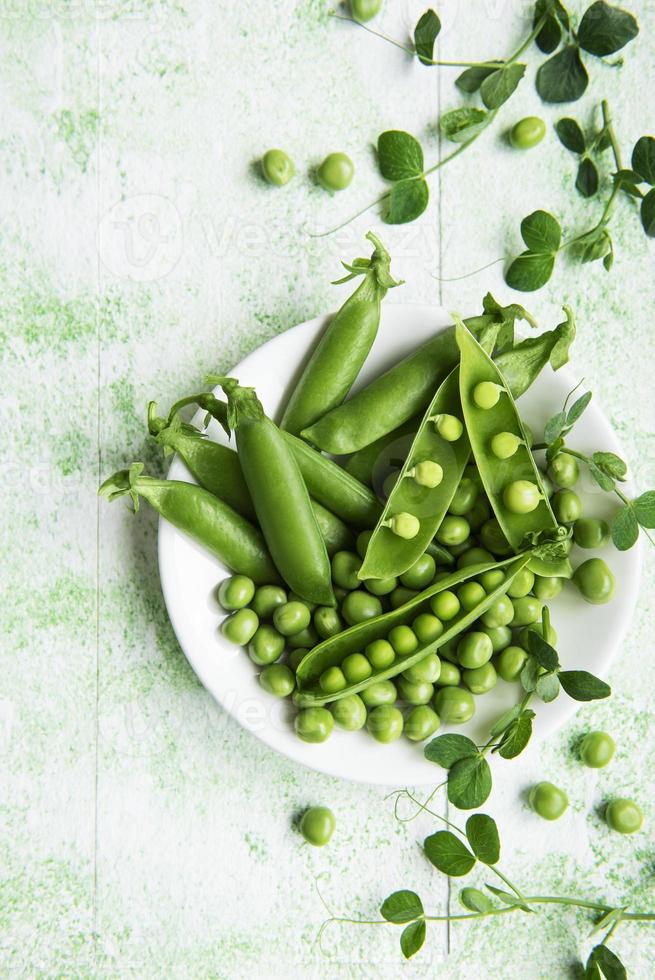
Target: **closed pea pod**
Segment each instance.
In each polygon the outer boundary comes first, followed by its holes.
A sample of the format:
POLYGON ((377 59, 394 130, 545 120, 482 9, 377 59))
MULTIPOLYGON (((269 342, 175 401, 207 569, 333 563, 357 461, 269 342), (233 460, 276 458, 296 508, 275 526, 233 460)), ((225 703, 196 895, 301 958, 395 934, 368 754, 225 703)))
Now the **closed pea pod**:
POLYGON ((205 489, 186 482, 154 479, 143 474, 143 463, 134 463, 129 470, 119 471, 103 483, 98 492, 112 501, 118 497, 129 495, 137 512, 139 497, 142 497, 169 522, 195 540, 226 565, 234 572, 247 576, 255 582, 263 584, 279 581, 280 576, 269 554, 261 532, 224 502, 205 489))
POLYGON ((236 432, 237 446, 242 468, 263 533, 274 561, 287 584, 303 599, 323 605, 336 605, 331 584, 329 559, 301 472, 279 430, 266 416, 254 390, 241 387, 235 379, 216 377, 211 381, 222 386, 228 397, 228 422, 236 432))
POLYGON ((457 320, 456 333, 461 353, 460 376, 460 390, 462 409, 471 441, 471 445, 482 481, 501 528, 510 545, 516 551, 523 547, 529 534, 544 531, 557 531, 558 525, 543 488, 540 475, 531 453, 526 447, 527 437, 507 383, 496 365, 460 320, 457 320), (508 462, 497 458, 488 449, 493 436, 499 432, 511 432, 518 436, 522 443, 508 462), (482 408, 476 403, 475 394, 481 384, 496 384, 502 391, 496 404, 488 408, 482 408))
POLYGON ((281 427, 295 434, 309 426, 343 401, 357 377, 375 339, 379 327, 381 302, 389 289, 400 284, 391 277, 389 255, 380 240, 370 231, 366 236, 375 248, 370 259, 357 259, 350 265, 344 264, 348 274, 340 283, 363 275, 363 281, 331 320, 318 341, 296 384, 282 416, 281 427))

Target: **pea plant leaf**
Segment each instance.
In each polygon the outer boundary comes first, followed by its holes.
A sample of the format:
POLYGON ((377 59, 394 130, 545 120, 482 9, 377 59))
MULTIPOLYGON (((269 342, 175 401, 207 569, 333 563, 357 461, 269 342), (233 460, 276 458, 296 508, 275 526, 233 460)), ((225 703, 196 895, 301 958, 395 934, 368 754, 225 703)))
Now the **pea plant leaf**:
POLYGON ((604 699, 611 696, 611 690, 610 686, 587 671, 575 670, 560 671, 558 675, 560 683, 565 692, 574 700, 583 702, 604 699))
POLYGON ((379 135, 377 145, 377 155, 380 172, 383 178, 392 181, 398 181, 422 175, 424 164, 423 150, 418 140, 407 132, 396 130, 384 131, 379 135))
POLYGON ((554 700, 558 697, 560 690, 560 685, 557 672, 546 672, 538 677, 536 683, 536 694, 544 703, 548 703, 554 700))
POLYGON ((476 813, 468 818, 466 824, 466 835, 471 848, 478 859, 485 864, 490 865, 497 863, 500 857, 500 840, 496 823, 489 815, 482 813, 476 813))
POLYGON ((428 836, 424 841, 424 851, 429 861, 441 872, 452 877, 457 877, 465 875, 472 869, 476 862, 476 858, 460 839, 449 831, 443 830, 428 836))
POLYGON ((467 141, 478 134, 489 124, 489 113, 482 109, 473 107, 463 107, 448 112, 441 116, 439 124, 442 133, 450 142, 462 143, 467 141))
POLYGON ((582 130, 576 120, 572 118, 566 117, 557 121, 555 125, 555 129, 559 139, 563 146, 570 151, 580 155, 584 153, 586 148, 586 141, 582 130))
POLYGON ((637 185, 643 182, 643 178, 633 170, 624 168, 617 171, 612 175, 612 180, 623 192, 632 197, 643 198, 643 194, 637 185))
POLYGON ((473 94, 479 90, 482 83, 487 77, 494 73, 498 69, 482 66, 475 66, 468 68, 457 77, 455 84, 459 89, 467 94, 473 94))
POLYGON ((434 47, 436 39, 441 29, 441 23, 439 18, 434 10, 428 9, 420 18, 416 25, 414 32, 414 44, 416 52, 420 62, 424 65, 431 66, 434 56, 434 47))
POLYGON ((534 629, 527 630, 527 644, 529 653, 532 655, 541 668, 547 671, 552 671, 556 670, 560 667, 559 658, 556 650, 534 629))
POLYGON ((567 411, 566 422, 567 428, 570 429, 573 425, 582 415, 592 399, 592 392, 588 391, 579 397, 567 411))
POLYGON ((383 217, 385 222, 389 224, 403 224, 413 221, 425 211, 429 200, 429 191, 427 182, 423 179, 413 179, 399 180, 393 185, 386 202, 386 207, 383 217))
POLYGON ((540 289, 550 279, 554 267, 555 259, 554 255, 524 251, 511 262, 505 273, 505 282, 509 287, 522 292, 528 292, 540 289))
MULTIPOLYGON (((537 0, 534 11, 533 22, 533 28, 545 16, 545 21, 535 40, 536 44, 542 52, 549 54, 556 50, 560 43, 562 35, 562 29, 554 8, 556 5, 543 0, 537 0)), ((567 14, 559 4, 562 11, 567 14)), ((568 14, 566 22, 568 25, 568 14)))
POLYGON ((615 453, 603 451, 597 451, 592 454, 592 460, 604 473, 613 478, 621 481, 625 480, 627 473, 627 464, 619 457, 615 453))
POLYGON ((561 228, 556 218, 548 212, 542 210, 538 210, 526 216, 521 223, 520 230, 524 243, 531 252, 540 253, 552 253, 558 249, 561 241, 561 228))
POLYGON ((537 679, 540 673, 540 666, 534 657, 530 657, 526 662, 522 669, 520 676, 521 685, 527 693, 535 692, 537 679))
POLYGON ((652 188, 642 200, 640 210, 640 217, 644 231, 648 237, 655 237, 655 188, 652 188))
POLYGON ((391 894, 381 905, 380 912, 383 918, 387 921, 399 924, 403 924, 414 920, 424 915, 424 909, 420 897, 414 892, 410 890, 400 890, 391 894))
POLYGON ((426 923, 424 919, 420 919, 407 925, 401 934, 400 941, 400 946, 404 957, 408 959, 421 949, 424 944, 426 936, 426 923))
POLYGON ((498 749, 498 754, 506 760, 510 760, 518 756, 525 748, 528 744, 532 735, 532 726, 535 713, 529 709, 525 709, 514 723, 508 728, 498 749))
POLYGON ((524 75, 526 68, 525 64, 514 63, 494 71, 483 80, 480 87, 480 92, 484 105, 490 110, 496 110, 508 100, 516 89, 524 75))
POLYGON ((480 890, 476 888, 468 886, 460 890, 459 895, 460 902, 464 908, 474 912, 486 913, 493 908, 493 904, 487 895, 480 890))
POLYGON ((648 136, 643 136, 638 140, 633 149, 631 160, 633 173, 644 181, 651 185, 655 185, 655 138, 648 136))
POLYGON ((639 27, 636 19, 632 14, 617 7, 611 6, 602 0, 598 0, 588 7, 583 16, 578 29, 578 40, 580 45, 586 52, 599 57, 604 57, 612 54, 619 50, 636 37, 639 32, 639 27))
POLYGON ((599 175, 595 163, 589 158, 585 156, 580 163, 578 169, 575 184, 576 189, 583 197, 588 198, 592 197, 598 192, 599 184, 599 175))
POLYGON ((536 88, 543 101, 550 103, 559 103, 575 101, 583 95, 588 85, 588 75, 586 69, 581 60, 578 44, 569 44, 539 67, 536 78, 536 88))
POLYGON ((567 417, 565 411, 560 411, 551 417, 546 424, 544 431, 544 441, 551 446, 562 434, 566 425, 567 417))
POLYGON ((595 980, 602 977, 606 980, 627 980, 628 975, 625 967, 617 955, 604 944, 599 944, 592 949, 587 961, 584 976, 585 980, 595 980))
POLYGON ((609 475, 592 460, 588 464, 588 468, 591 475, 600 488, 607 492, 611 492, 615 490, 616 486, 613 478, 609 475))
POLYGON ((480 754, 473 758, 465 758, 458 761, 450 768, 447 788, 449 801, 461 809, 473 809, 482 805, 487 799, 490 794, 492 786, 491 770, 487 761, 480 754))
POLYGON ((614 516, 610 524, 610 528, 612 540, 618 551, 628 551, 636 542, 639 535, 639 523, 633 507, 629 505, 624 505, 614 516))
POLYGON ((632 506, 636 517, 641 527, 648 528, 655 528, 655 491, 651 490, 643 493, 633 501, 632 506))
POLYGON ((468 737, 457 734, 445 734, 437 737, 430 741, 423 751, 427 760, 435 763, 448 770, 457 762, 465 758, 478 756, 479 752, 475 743, 468 737))

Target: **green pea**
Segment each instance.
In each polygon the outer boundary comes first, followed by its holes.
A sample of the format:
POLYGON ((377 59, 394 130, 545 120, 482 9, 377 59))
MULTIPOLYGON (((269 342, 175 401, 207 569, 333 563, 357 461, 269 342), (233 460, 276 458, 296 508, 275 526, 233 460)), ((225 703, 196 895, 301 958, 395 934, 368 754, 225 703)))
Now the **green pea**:
POLYGON ((353 590, 359 587, 361 583, 358 577, 358 573, 362 565, 362 561, 358 555, 347 551, 338 551, 333 556, 331 562, 331 572, 333 581, 336 585, 348 590, 353 590))
POLYGON ((402 512, 391 517, 390 520, 382 522, 382 525, 390 528, 394 534, 406 540, 410 540, 417 536, 420 529, 420 522, 415 516, 406 512, 402 512))
POLYGON ((409 569, 400 576, 400 581, 403 586, 408 588, 420 590, 424 589, 431 583, 436 571, 436 564, 434 558, 427 553, 420 556, 409 569))
POLYGON ((573 580, 585 600, 593 604, 605 604, 612 599, 615 589, 615 577, 603 559, 597 558, 591 558, 579 565, 573 575, 573 580))
POLYGON ((510 513, 517 514, 525 514, 533 512, 539 505, 541 498, 539 488, 533 482, 526 480, 516 480, 508 484, 503 491, 503 502, 506 508, 510 513))
POLYGON ((333 813, 328 807, 316 806, 308 809, 302 816, 299 827, 301 833, 305 840, 314 846, 325 846, 330 840, 333 834, 336 821, 333 813))
POLYGON ((313 621, 316 631, 320 637, 324 639, 336 635, 344 630, 344 624, 338 612, 334 608, 321 606, 316 609, 313 616, 313 621))
POLYGON ((351 0, 351 11, 354 19, 361 23, 369 21, 379 13, 382 5, 382 0, 351 0))
POLYGON ((290 637, 299 633, 308 627, 311 621, 311 614, 309 608, 302 602, 292 601, 276 608, 273 614, 273 622, 276 629, 284 636, 290 637))
POLYGON ((238 645, 245 646, 250 642, 257 630, 259 625, 259 620, 256 613, 251 608, 242 608, 233 613, 225 619, 221 625, 221 631, 224 637, 230 642, 238 645))
POLYGON ((473 507, 465 516, 470 526, 472 532, 478 532, 483 525, 491 518, 491 511, 487 499, 479 497, 473 507))
POLYGON ((506 626, 511 623, 514 616, 514 605, 507 595, 501 595, 494 601, 484 613, 481 618, 483 625, 492 628, 496 628, 506 626))
POLYGON ((342 606, 342 614, 347 624, 351 626, 356 624, 376 617, 382 613, 382 604, 379 598, 369 593, 362 590, 358 590, 349 593, 344 600, 342 606))
POLYGON ((399 697, 410 705, 419 705, 428 704, 432 699, 434 692, 434 687, 432 683, 426 681, 412 682, 408 680, 402 675, 397 680, 397 688, 399 697))
POLYGON ((433 489, 440 485, 443 479, 443 469, 440 464, 435 461, 428 460, 424 460, 412 467, 407 471, 406 476, 413 479, 419 486, 424 486, 433 489))
POLYGON ((362 729, 366 721, 367 713, 364 703, 358 694, 352 694, 339 699, 332 703, 330 708, 335 722, 341 728, 348 731, 354 731, 362 729))
POLYGON ((383 670, 392 665, 395 659, 395 652, 389 641, 382 639, 377 639, 368 644, 365 649, 365 654, 373 669, 377 671, 383 670))
POLYGON ((391 629, 388 635, 388 640, 392 646, 396 654, 400 656, 412 654, 418 647, 419 643, 416 635, 410 627, 406 625, 400 625, 391 629))
POLYGON ((547 820, 555 820, 561 817, 568 807, 568 798, 565 792, 553 784, 547 781, 543 781, 533 786, 529 794, 529 804, 538 815, 547 820))
POLYGON ((422 646, 432 643, 435 640, 443 633, 444 629, 443 624, 439 618, 428 613, 423 613, 418 615, 412 623, 412 628, 422 646))
POLYGON ((436 684, 443 687, 448 686, 458 686, 461 680, 461 673, 459 668, 456 664, 443 660, 441 662, 439 675, 436 681, 436 684))
POLYGON ((296 672, 301 662, 309 651, 305 648, 300 647, 296 649, 289 651, 287 658, 287 663, 291 670, 296 672))
POLYGON ((490 551, 493 555, 501 557, 511 554, 512 548, 504 534, 496 518, 491 518, 480 528, 480 542, 483 547, 490 551))
POLYGON ((365 556, 369 543, 373 534, 373 530, 364 530, 359 533, 356 540, 356 550, 362 561, 365 556))
POLYGON ((602 519, 592 518, 580 518, 575 521, 573 528, 573 538, 575 543, 580 547, 586 549, 596 549, 602 547, 609 541, 610 535, 610 531, 608 523, 602 519))
POLYGON ((378 596, 383 596, 391 593, 398 587, 398 580, 395 576, 391 578, 381 579, 367 579, 364 583, 365 588, 372 594, 378 596))
POLYGON ((333 592, 336 599, 339 604, 344 600, 347 595, 349 590, 344 589, 341 587, 333 585, 333 592))
POLYGON ((317 169, 317 179, 323 188, 330 191, 338 191, 347 188, 350 184, 354 175, 354 166, 351 159, 344 152, 332 152, 324 159, 317 169))
POLYGON ((341 669, 348 683, 358 683, 367 679, 372 675, 372 668, 368 659, 362 653, 354 653, 345 657, 341 665, 341 669))
POLYGON ((614 755, 616 747, 615 742, 609 734, 601 731, 592 731, 587 734, 581 742, 579 751, 581 760, 585 766, 592 768, 602 768, 609 764, 614 755))
POLYGON ((496 667, 498 674, 504 681, 509 682, 517 681, 526 662, 528 656, 525 650, 517 646, 509 645, 499 653, 496 667))
POLYGON ((488 594, 490 593, 500 586, 505 580, 505 573, 500 569, 490 569, 479 576, 480 583, 488 594))
POLYGON ((558 521, 563 524, 570 524, 578 520, 582 515, 582 503, 580 498, 574 490, 568 489, 564 489, 555 493, 551 501, 553 511, 558 521))
POLYGON ((463 424, 460 419, 452 415, 446 414, 440 414, 432 419, 436 430, 443 439, 448 442, 455 442, 460 438, 464 430, 463 424))
POLYGON ((491 641, 494 654, 503 650, 512 643, 512 630, 507 626, 503 626, 492 628, 486 626, 482 626, 480 631, 486 634, 491 641))
POLYGON ((383 704, 373 709, 368 715, 366 725, 368 732, 378 741, 382 743, 389 743, 395 741, 401 736, 404 725, 403 715, 398 708, 388 704, 383 704))
POLYGON ((295 719, 294 726, 297 735, 304 741, 311 743, 320 743, 326 741, 333 729, 334 721, 331 713, 325 707, 311 707, 300 710, 295 719))
POLYGON ((459 687, 448 686, 439 688, 435 695, 434 702, 435 709, 441 720, 447 724, 462 724, 470 720, 475 712, 475 701, 470 691, 459 687))
POLYGON ((470 581, 463 584, 458 588, 457 593, 461 607, 466 611, 471 611, 477 607, 486 597, 486 592, 480 583, 474 581, 470 581))
POLYGON ((513 628, 528 626, 541 620, 543 609, 543 604, 538 598, 527 595, 514 600, 513 604, 514 608, 514 615, 510 623, 513 628))
POLYGON ((515 599, 521 598, 528 595, 532 590, 534 584, 535 578, 534 574, 529 569, 525 568, 519 571, 515 576, 507 590, 507 594, 510 598, 515 599))
POLYGON ((260 620, 267 619, 271 619, 276 608, 287 602, 287 594, 281 587, 273 585, 266 585, 258 587, 255 591, 254 596, 251 602, 251 608, 256 613, 260 620))
POLYGON ((543 624, 536 622, 520 630, 518 637, 518 644, 527 651, 527 640, 529 631, 535 631, 546 640, 549 644, 555 648, 557 647, 557 634, 554 628, 550 624, 547 636, 544 637, 543 630, 543 624))
POLYGON ((291 180, 295 173, 295 168, 292 161, 285 151, 275 148, 267 151, 262 158, 261 163, 263 174, 267 181, 272 184, 278 186, 284 186, 291 180))
POLYGON ((473 669, 481 666, 490 660, 493 653, 493 647, 490 639, 485 633, 473 631, 464 635, 459 641, 457 648, 457 654, 459 665, 467 669, 473 669))
POLYGON ((416 684, 425 682, 434 683, 438 680, 441 670, 441 663, 439 658, 435 653, 430 653, 415 664, 403 671, 402 675, 408 682, 416 684))
POLYGON ((262 666, 274 663, 282 655, 285 645, 285 638, 270 625, 261 623, 254 634, 248 646, 248 654, 253 663, 262 666))
POLYGON ((577 482, 579 478, 579 465, 576 458, 565 452, 559 452, 551 461, 549 469, 549 473, 554 482, 561 487, 568 488, 573 487, 577 482))
POLYGON ((478 497, 479 491, 477 483, 468 477, 462 477, 459 484, 456 489, 448 509, 448 513, 458 516, 463 516, 473 508, 478 497))
POLYGON ((470 527, 465 518, 452 515, 446 515, 443 520, 436 534, 437 541, 441 544, 447 546, 462 544, 470 536, 470 527))
POLYGON ((533 587, 534 595, 540 600, 545 601, 554 598, 562 591, 563 585, 563 581, 561 578, 536 575, 533 587))
POLYGON ((638 831, 642 828, 644 818, 642 808, 634 801, 627 798, 617 798, 608 803, 605 809, 605 818, 609 828, 623 834, 630 834, 638 831))
POLYGON ((409 589, 402 587, 396 587, 390 595, 389 599, 392 610, 398 608, 408 602, 418 594, 418 590, 409 589))
MULTIPOLYGON (((478 564, 482 564, 494 561, 493 555, 486 549, 474 546, 470 548, 459 557, 457 561, 457 568, 459 569, 478 564)), ((501 572, 502 577, 504 580, 504 573, 501 572)))
POLYGON ((220 585, 218 589, 218 600, 223 609, 227 611, 233 611, 247 606, 251 601, 255 593, 255 586, 253 581, 248 577, 241 575, 235 575, 224 580, 220 585))
POLYGON ((440 719, 434 710, 427 705, 420 705, 413 708, 408 714, 405 720, 404 730, 407 737, 412 741, 416 742, 423 741, 439 729, 440 719))
POLYGON ((430 607, 435 616, 446 622, 451 621, 459 612, 461 607, 459 599, 456 594, 449 590, 443 590, 432 597, 429 601, 430 607))
POLYGON ((457 636, 454 636, 448 641, 442 644, 439 649, 439 656, 443 663, 444 660, 458 666, 457 651, 457 647, 459 640, 457 636))
POLYGON ((343 671, 337 666, 332 666, 323 671, 319 679, 319 684, 322 690, 326 694, 337 694, 347 686, 347 681, 343 671))
POLYGON ((541 118, 534 116, 528 116, 518 122, 511 128, 509 136, 510 143, 514 148, 521 149, 527 149, 532 148, 539 144, 544 137, 546 130, 545 122, 541 118))
POLYGON ((262 688, 272 695, 279 697, 286 697, 292 693, 295 687, 295 678, 294 674, 290 668, 283 664, 273 664, 264 668, 259 675, 259 681, 262 688))
POLYGON ((383 705, 391 705, 396 701, 397 693, 395 685, 389 679, 372 684, 365 688, 360 693, 361 698, 367 708, 374 708, 383 705))
POLYGON ((497 675, 496 670, 491 662, 488 662, 479 667, 471 669, 466 669, 462 671, 462 679, 467 688, 475 695, 481 695, 491 690, 497 683, 497 675))
POLYGON ((288 645, 292 648, 305 647, 310 650, 312 648, 318 643, 319 639, 318 635, 311 624, 309 627, 287 638, 288 645))
POLYGON ((522 443, 520 437, 510 432, 503 431, 494 435, 490 442, 491 451, 496 458, 503 460, 513 457, 522 443))
POLYGON ((477 384, 473 391, 473 400, 478 407, 483 410, 489 410, 497 405, 501 395, 504 391, 502 386, 490 381, 484 381, 477 384))

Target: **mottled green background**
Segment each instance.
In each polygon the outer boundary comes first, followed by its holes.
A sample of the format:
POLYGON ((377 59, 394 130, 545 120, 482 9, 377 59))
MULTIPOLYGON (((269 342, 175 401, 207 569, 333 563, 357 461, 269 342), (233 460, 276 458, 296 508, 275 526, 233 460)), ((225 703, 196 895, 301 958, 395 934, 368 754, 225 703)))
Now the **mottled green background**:
MULTIPOLYGON (((399 959, 396 929, 333 927, 322 954, 314 940, 324 912, 313 886, 316 874, 334 911, 373 914, 380 899, 397 887, 415 887, 437 912, 449 901, 444 881, 427 867, 416 846, 432 823, 396 824, 382 790, 332 780, 277 757, 222 712, 197 682, 174 640, 158 587, 155 519, 96 499, 98 480, 133 458, 162 466, 143 431, 146 399, 167 403, 289 326, 336 306, 345 293, 330 286, 341 259, 361 254, 363 232, 380 224, 374 212, 327 240, 307 236, 344 218, 381 190, 370 146, 382 128, 408 128, 422 138, 430 161, 443 154, 436 123, 440 112, 460 103, 450 71, 427 70, 366 32, 328 20, 324 0, 237 3, 226 0, 5 0, 0 4, 2 136, 1 298, 3 491, 0 698, 1 797, 0 972, 7 977, 463 977, 564 977, 588 946, 586 917, 552 912, 450 930, 430 928, 427 948, 409 965, 399 959), (291 815, 310 802, 330 802, 340 829, 325 852, 301 846, 291 815), (313 185, 307 170, 335 148, 350 152, 358 171, 352 187, 333 199, 313 185), (262 184, 253 162, 270 144, 286 146, 297 162, 299 176, 282 192, 262 184)), ((502 824, 505 867, 529 889, 574 891, 653 908, 653 560, 649 553, 635 620, 611 673, 613 701, 582 709, 565 731, 500 771, 490 808, 502 824), (634 794, 647 810, 648 829, 632 839, 609 834, 594 810, 608 793, 634 794), (570 743, 590 725, 609 727, 620 743, 616 761, 602 773, 584 770, 571 758, 570 743), (552 776, 569 790, 572 808, 560 823, 548 826, 526 811, 524 788, 540 776, 552 776)), ((517 246, 517 219, 540 205, 556 211, 570 231, 593 221, 600 208, 575 196, 573 160, 550 133, 539 149, 522 155, 508 149, 502 131, 527 112, 541 112, 550 124, 563 112, 539 106, 533 83, 537 52, 531 50, 528 76, 495 125, 472 150, 433 178, 431 207, 418 224, 383 231, 398 273, 408 281, 390 300, 440 302, 464 311, 476 309, 487 287, 510 300, 498 267, 461 282, 445 282, 517 246)), ((572 363, 611 418, 642 489, 653 485, 653 252, 629 203, 621 202, 615 224, 617 259, 613 272, 567 264, 529 304, 544 326, 553 326, 563 300, 574 306, 580 328, 572 363)), ((593 65, 589 92, 573 111, 589 122, 601 97, 610 99, 621 143, 628 148, 653 122, 653 3, 639 2, 642 34, 626 51, 623 69, 593 65)), ((529 3, 444 1, 442 57, 500 57, 526 32, 529 3)), ((655 933, 632 925, 614 941, 637 977, 652 977, 655 933)), ((406 0, 387 4, 378 24, 397 38, 406 34, 424 5, 406 0)))

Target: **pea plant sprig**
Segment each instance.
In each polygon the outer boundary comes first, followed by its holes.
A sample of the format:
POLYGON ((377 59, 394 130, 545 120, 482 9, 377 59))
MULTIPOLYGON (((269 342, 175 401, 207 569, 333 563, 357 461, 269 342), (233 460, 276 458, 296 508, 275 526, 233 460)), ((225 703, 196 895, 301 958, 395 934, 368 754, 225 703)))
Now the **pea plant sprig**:
POLYGON ((640 27, 632 14, 598 0, 588 7, 576 33, 565 7, 557 0, 537 0, 533 13, 532 29, 509 57, 482 61, 449 61, 434 58, 434 48, 441 29, 441 22, 437 13, 430 8, 421 16, 414 30, 412 43, 398 41, 355 19, 333 11, 334 18, 351 21, 372 34, 415 56, 423 66, 465 68, 454 82, 461 92, 467 95, 479 94, 483 106, 462 106, 448 111, 440 117, 439 126, 442 135, 458 147, 426 169, 423 150, 417 138, 403 130, 387 130, 377 138, 377 158, 381 176, 392 186, 372 202, 337 226, 315 237, 322 237, 336 232, 379 203, 383 205, 382 219, 388 223, 398 224, 412 222, 425 211, 429 201, 428 177, 464 152, 493 122, 499 110, 515 92, 528 66, 518 60, 534 41, 543 53, 553 53, 565 38, 564 47, 544 63, 537 74, 537 89, 544 102, 574 101, 582 95, 588 84, 588 75, 581 58, 581 51, 600 58, 618 51, 637 35, 640 27))
POLYGON ((621 980, 627 976, 626 969, 617 955, 606 944, 622 923, 651 922, 655 920, 655 912, 630 911, 628 904, 614 905, 575 896, 551 895, 527 895, 500 870, 501 841, 496 821, 487 814, 480 812, 470 815, 463 829, 422 804, 422 810, 447 825, 447 829, 435 831, 423 841, 423 851, 431 865, 450 879, 465 877, 478 865, 502 879, 505 889, 485 882, 484 889, 468 886, 461 888, 458 895, 460 903, 466 911, 452 914, 428 914, 418 893, 410 889, 398 890, 389 895, 380 906, 380 918, 354 918, 334 915, 330 909, 330 918, 322 924, 319 934, 319 940, 329 925, 335 924, 403 926, 399 945, 404 958, 409 959, 421 949, 426 941, 428 923, 469 921, 515 914, 538 914, 539 906, 550 905, 588 910, 595 918, 592 934, 605 930, 602 940, 593 947, 583 967, 585 980, 621 980))
POLYGON ((568 408, 569 393, 562 409, 549 419, 544 430, 544 442, 533 446, 534 450, 545 449, 547 461, 551 460, 562 451, 582 462, 595 482, 603 491, 614 494, 621 501, 621 506, 610 523, 610 530, 613 542, 619 551, 629 550, 637 541, 641 529, 649 540, 655 544, 647 530, 655 528, 655 490, 647 490, 631 501, 618 485, 627 479, 628 466, 617 454, 607 451, 597 451, 588 455, 572 448, 566 443, 566 438, 591 401, 592 392, 585 392, 568 408))

